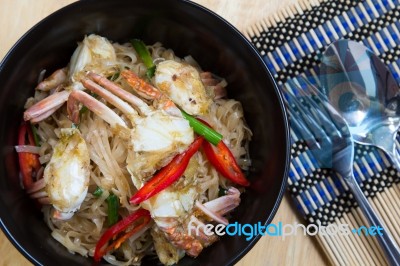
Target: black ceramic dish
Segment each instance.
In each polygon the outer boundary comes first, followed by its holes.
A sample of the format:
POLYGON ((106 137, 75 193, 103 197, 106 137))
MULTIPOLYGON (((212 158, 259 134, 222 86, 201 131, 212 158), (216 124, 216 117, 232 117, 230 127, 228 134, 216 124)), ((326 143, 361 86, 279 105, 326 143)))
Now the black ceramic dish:
MULTIPOLYGON (((0 216, 2 229, 16 248, 34 264, 53 265, 92 265, 92 259, 70 254, 66 249, 52 238, 49 230, 44 223, 41 214, 19 186, 17 158, 13 147, 16 143, 17 129, 21 120, 24 102, 33 92, 39 73, 42 69, 47 69, 49 73, 67 64, 78 41, 82 40, 85 34, 94 33, 104 36, 114 41, 125 42, 134 37, 143 39, 147 43, 162 42, 164 46, 171 48, 180 56, 192 55, 204 69, 226 78, 229 84, 229 96, 241 101, 244 107, 246 119, 254 134, 250 149, 253 165, 248 175, 252 185, 242 197, 242 202, 235 212, 231 221, 254 224, 258 222, 270 223, 280 203, 285 187, 289 163, 289 140, 288 125, 281 97, 274 81, 262 60, 250 43, 235 29, 220 17, 198 5, 185 1, 140 0, 132 1, 85 0, 77 2, 56 12, 45 19, 24 35, 7 55, 0 66, 0 139, 2 150, 0 164, 0 216)), ((259 236, 247 242, 244 236, 237 237, 224 236, 221 240, 203 251, 197 259, 185 257, 178 265, 231 265, 240 259, 258 240, 259 236)), ((155 261, 150 259, 144 261, 144 265, 154 265, 155 261)))

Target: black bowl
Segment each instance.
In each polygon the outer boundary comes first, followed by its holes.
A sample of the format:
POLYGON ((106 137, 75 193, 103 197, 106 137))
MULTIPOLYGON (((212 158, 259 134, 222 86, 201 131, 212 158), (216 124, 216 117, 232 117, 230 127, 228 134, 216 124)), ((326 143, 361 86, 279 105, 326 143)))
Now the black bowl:
MULTIPOLYGON (((259 222, 263 224, 271 222, 284 193, 289 163, 289 131, 283 103, 277 87, 266 66, 252 45, 230 24, 214 13, 189 1, 141 0, 131 1, 88 0, 76 2, 54 13, 39 23, 23 36, 6 56, 0 67, 0 138, 2 150, 0 164, 0 210, 1 226, 6 235, 19 251, 34 264, 51 265, 92 265, 92 259, 70 254, 63 246, 53 239, 40 213, 19 185, 17 157, 13 147, 16 143, 17 129, 21 121, 24 102, 33 92, 39 73, 42 69, 47 69, 49 73, 67 64, 77 44, 86 34, 95 33, 106 37, 113 41, 126 42, 133 37, 142 39, 147 43, 162 42, 165 47, 172 48, 178 56, 192 55, 204 69, 226 78, 229 84, 229 97, 240 100, 243 105, 247 121, 254 134, 250 149, 253 164, 248 176, 252 185, 242 197, 242 202, 233 215, 231 222, 255 224, 259 222)), ((245 236, 224 236, 221 240, 203 251, 197 259, 186 257, 180 261, 179 265, 229 265, 235 263, 256 243, 260 235, 247 242, 245 236)), ((154 261, 148 259, 143 264, 154 265, 154 261)))

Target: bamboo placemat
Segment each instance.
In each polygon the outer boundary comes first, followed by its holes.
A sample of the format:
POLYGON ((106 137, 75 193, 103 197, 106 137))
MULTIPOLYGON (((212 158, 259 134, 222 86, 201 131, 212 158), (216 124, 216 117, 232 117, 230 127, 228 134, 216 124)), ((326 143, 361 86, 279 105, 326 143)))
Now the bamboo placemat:
MULTIPOLYGON (((386 64, 392 72, 396 80, 400 84, 400 2, 392 0, 339 0, 326 1, 316 0, 301 0, 296 4, 292 5, 255 25, 246 32, 247 36, 258 50, 271 71, 279 86, 285 86, 287 81, 303 74, 318 82, 320 56, 331 42, 344 38, 361 42, 374 51, 386 64)), ((309 224, 320 224, 324 226, 346 224, 352 229, 367 225, 366 221, 343 180, 339 178, 329 169, 321 168, 303 140, 291 130, 292 144, 292 161, 288 184, 288 188, 299 212, 309 224)), ((392 235, 400 245, 400 195, 399 172, 392 166, 388 157, 382 151, 370 146, 355 145, 354 173, 362 189, 392 235)), ((355 234, 345 235, 330 235, 319 233, 315 236, 332 263, 336 265, 386 265, 386 261, 375 237, 355 234)), ((396 147, 400 147, 398 135, 396 147)))

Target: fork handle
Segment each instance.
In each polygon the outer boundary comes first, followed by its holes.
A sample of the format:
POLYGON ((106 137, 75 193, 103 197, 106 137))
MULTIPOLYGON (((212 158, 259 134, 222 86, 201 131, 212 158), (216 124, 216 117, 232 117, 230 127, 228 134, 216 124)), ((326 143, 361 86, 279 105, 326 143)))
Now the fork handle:
POLYGON ((386 256, 389 265, 400 265, 400 251, 397 245, 394 240, 390 234, 385 228, 376 213, 372 208, 370 204, 356 181, 353 176, 352 178, 348 177, 350 178, 345 178, 349 187, 358 203, 367 220, 370 226, 374 226, 383 228, 380 235, 378 230, 378 233, 376 236, 386 256))

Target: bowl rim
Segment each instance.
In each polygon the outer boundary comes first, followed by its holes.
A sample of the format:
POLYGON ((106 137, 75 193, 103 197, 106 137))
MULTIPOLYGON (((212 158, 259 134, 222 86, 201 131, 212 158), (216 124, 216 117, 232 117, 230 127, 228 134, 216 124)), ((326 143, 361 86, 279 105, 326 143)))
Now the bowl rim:
MULTIPOLYGON (((228 21, 213 11, 197 3, 187 0, 179 0, 185 5, 189 5, 202 12, 208 13, 219 20, 233 32, 251 51, 255 59, 257 59, 271 82, 274 91, 277 97, 282 116, 285 135, 284 138, 286 147, 282 147, 286 152, 282 181, 275 203, 264 224, 265 226, 271 223, 281 203, 286 190, 291 159, 290 152, 290 128, 287 113, 282 94, 279 89, 278 85, 267 65, 254 45, 234 26, 228 21)), ((25 32, 11 47, 0 62, 0 73, 13 52, 20 46, 24 39, 47 22, 51 18, 69 10, 69 9, 73 9, 85 2, 94 2, 97 0, 87 0, 83 1, 77 1, 69 4, 59 9, 44 17, 25 32)), ((0 227, 6 237, 12 244, 27 260, 36 265, 43 265, 32 256, 31 256, 29 252, 22 247, 19 242, 15 239, 0 217, 0 227)), ((257 233, 240 252, 236 253, 228 260, 227 265, 233 265, 246 255, 255 245, 260 240, 261 235, 257 233)))

